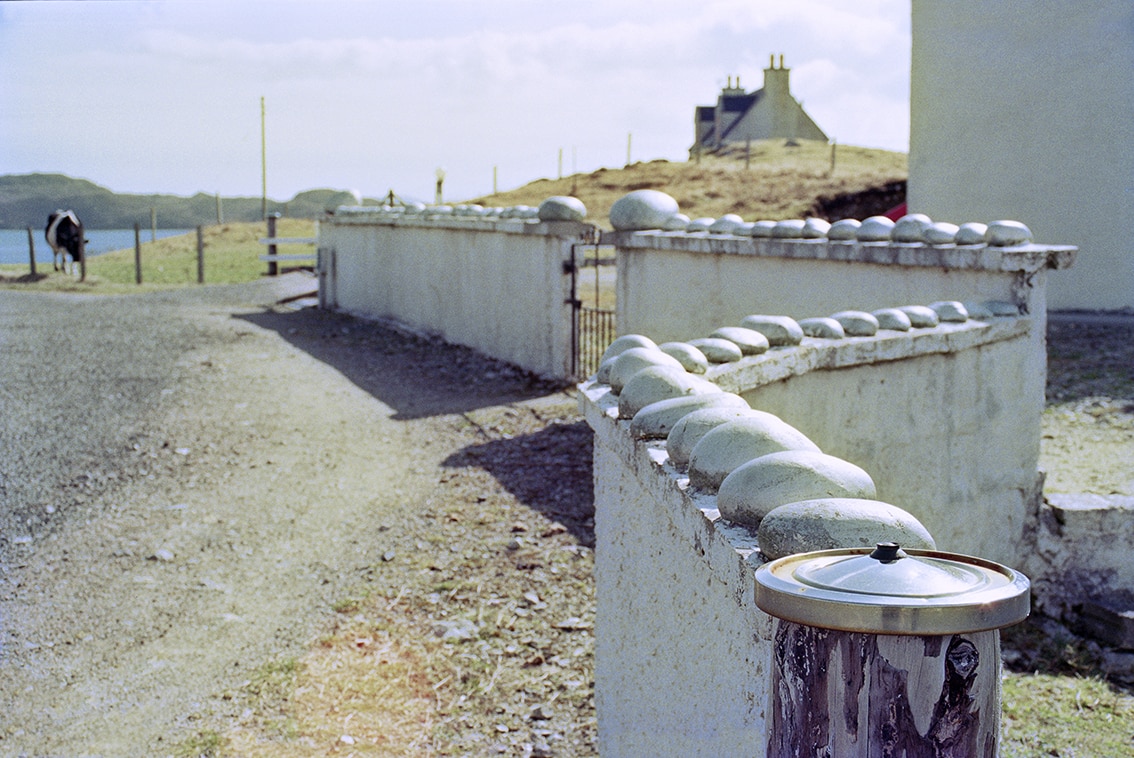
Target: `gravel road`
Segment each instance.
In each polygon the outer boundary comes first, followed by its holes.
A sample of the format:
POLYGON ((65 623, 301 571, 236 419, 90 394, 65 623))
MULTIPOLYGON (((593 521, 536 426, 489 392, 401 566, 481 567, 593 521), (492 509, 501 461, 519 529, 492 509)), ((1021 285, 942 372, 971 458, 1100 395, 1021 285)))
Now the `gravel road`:
POLYGON ((272 305, 313 288, 313 279, 293 274, 244 286, 212 287, 126 297, 0 292, 0 658, 0 755, 161 755, 200 723, 238 719, 238 705, 221 694, 239 688, 265 660, 301 653, 335 615, 332 608, 381 557, 421 547, 419 515, 407 507, 435 487, 446 460, 477 437, 465 416, 479 407, 529 400, 572 410, 572 399, 501 363, 334 314, 272 305))

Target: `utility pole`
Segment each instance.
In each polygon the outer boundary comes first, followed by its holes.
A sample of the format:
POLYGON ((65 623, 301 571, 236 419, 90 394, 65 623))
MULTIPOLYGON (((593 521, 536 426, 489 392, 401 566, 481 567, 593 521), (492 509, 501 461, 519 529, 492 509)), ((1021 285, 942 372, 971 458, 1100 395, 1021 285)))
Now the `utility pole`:
POLYGON ((260 99, 261 123, 261 145, 262 187, 262 218, 267 218, 267 194, 266 190, 267 186, 266 171, 266 137, 265 114, 265 99, 262 95, 260 99))

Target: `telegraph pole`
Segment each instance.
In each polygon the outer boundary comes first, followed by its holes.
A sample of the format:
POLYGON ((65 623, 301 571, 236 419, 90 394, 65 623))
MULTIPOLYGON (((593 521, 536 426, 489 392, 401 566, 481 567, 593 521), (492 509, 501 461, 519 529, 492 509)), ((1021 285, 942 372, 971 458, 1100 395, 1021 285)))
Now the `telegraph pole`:
POLYGON ((265 99, 262 95, 260 99, 261 123, 261 139, 262 193, 262 218, 267 218, 266 167, 266 138, 265 115, 265 99))

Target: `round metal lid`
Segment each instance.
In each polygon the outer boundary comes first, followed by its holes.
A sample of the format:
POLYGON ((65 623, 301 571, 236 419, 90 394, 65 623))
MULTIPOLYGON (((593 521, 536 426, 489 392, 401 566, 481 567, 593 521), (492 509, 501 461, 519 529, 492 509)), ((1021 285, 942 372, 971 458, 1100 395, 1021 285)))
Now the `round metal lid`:
POLYGON ((776 617, 815 627, 870 633, 936 635, 981 631, 1009 626, 1025 619, 1030 611, 1030 582, 1025 576, 1000 564, 974 557, 927 550, 903 550, 895 543, 879 543, 876 548, 853 548, 811 552, 784 557, 759 567, 756 572, 756 603, 762 610, 776 617))

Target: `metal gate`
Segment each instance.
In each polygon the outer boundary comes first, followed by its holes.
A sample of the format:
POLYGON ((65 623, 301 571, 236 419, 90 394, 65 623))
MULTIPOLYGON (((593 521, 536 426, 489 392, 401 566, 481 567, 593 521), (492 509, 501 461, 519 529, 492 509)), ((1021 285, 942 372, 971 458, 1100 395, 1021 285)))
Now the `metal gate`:
POLYGON ((571 276, 571 294, 568 302, 572 307, 571 347, 572 351, 572 374, 579 381, 596 373, 602 353, 616 337, 614 298, 616 293, 614 269, 616 261, 614 247, 595 242, 572 244, 570 260, 564 264, 565 272, 571 276), (593 270, 593 284, 587 281, 590 277, 593 270))

